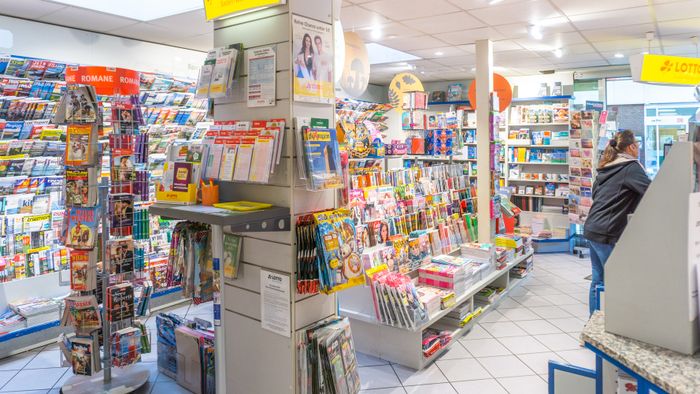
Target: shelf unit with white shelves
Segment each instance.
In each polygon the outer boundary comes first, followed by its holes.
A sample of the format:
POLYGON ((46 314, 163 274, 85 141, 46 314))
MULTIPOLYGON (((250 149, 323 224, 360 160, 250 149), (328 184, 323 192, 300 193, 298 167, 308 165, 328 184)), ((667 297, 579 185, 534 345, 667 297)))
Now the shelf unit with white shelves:
MULTIPOLYGON (((548 186, 558 188, 568 188, 568 180, 569 120, 571 111, 570 104, 573 97, 569 95, 561 96, 553 96, 514 98, 506 116, 505 134, 506 159, 505 168, 507 173, 505 184, 507 189, 513 186, 511 197, 520 197, 535 198, 542 201, 537 204, 538 213, 546 207, 550 211, 559 206, 568 198, 563 196, 547 196, 543 194, 523 193, 519 190, 523 187, 542 188, 548 186), (553 155, 566 151, 566 162, 536 161, 531 161, 530 154, 553 155), (514 149, 525 149, 526 160, 522 160, 522 150, 520 160, 515 154, 514 149), (525 173, 538 174, 532 179, 522 178, 519 174, 525 173), (523 134, 527 134, 527 138, 522 138, 523 134), (512 173, 519 173, 513 177, 512 173)), ((562 213, 548 213, 547 216, 555 215, 566 216, 562 213)))
POLYGON ((466 334, 488 309, 496 306, 505 295, 522 282, 521 279, 510 278, 509 272, 514 267, 533 256, 531 250, 507 263, 503 269, 494 271, 490 273, 473 285, 457 298, 454 306, 441 310, 413 329, 402 328, 382 323, 376 319, 371 293, 369 287, 354 287, 338 294, 341 316, 346 316, 350 319, 357 351, 377 357, 415 369, 423 369, 451 347, 462 335, 466 334), (494 285, 504 289, 490 305, 463 327, 453 327, 452 338, 449 344, 429 357, 424 356, 422 347, 423 331, 437 325, 441 328, 446 328, 441 320, 462 304, 469 302, 474 306, 474 296, 481 290, 490 285, 494 285))

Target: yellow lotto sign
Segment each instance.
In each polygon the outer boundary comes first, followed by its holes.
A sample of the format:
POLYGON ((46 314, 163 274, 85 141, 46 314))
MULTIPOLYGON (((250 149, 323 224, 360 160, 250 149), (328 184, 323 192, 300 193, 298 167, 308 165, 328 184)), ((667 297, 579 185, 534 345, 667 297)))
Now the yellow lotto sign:
POLYGON ((204 5, 206 17, 207 20, 211 20, 239 12, 264 7, 285 4, 287 0, 204 0, 204 5))
POLYGON ((692 58, 661 55, 648 54, 644 55, 639 55, 631 60, 631 66, 634 79, 640 82, 681 85, 695 85, 700 84, 700 58, 692 58))

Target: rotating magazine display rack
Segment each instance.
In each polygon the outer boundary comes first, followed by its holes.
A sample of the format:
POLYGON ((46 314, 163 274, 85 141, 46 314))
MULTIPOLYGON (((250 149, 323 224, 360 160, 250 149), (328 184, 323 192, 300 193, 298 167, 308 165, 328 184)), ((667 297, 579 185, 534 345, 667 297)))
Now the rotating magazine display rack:
POLYGON ((96 89, 91 86, 70 83, 56 117, 56 123, 67 123, 66 163, 67 167, 66 195, 67 211, 64 225, 65 243, 70 249, 70 284, 73 295, 66 298, 62 324, 75 327, 76 337, 61 336, 59 346, 76 375, 67 380, 62 387, 62 393, 105 393, 128 392, 135 390, 147 382, 149 375, 148 369, 138 364, 142 353, 150 351, 150 342, 145 325, 135 320, 136 315, 145 313, 149 292, 142 292, 139 303, 135 303, 134 285, 138 280, 136 273, 138 264, 134 248, 134 192, 139 188, 134 164, 148 162, 143 148, 147 145, 137 134, 142 123, 141 112, 136 96, 112 96, 112 131, 109 135, 109 171, 101 178, 102 160, 107 142, 98 142, 102 119, 97 103, 96 89), (134 144, 141 140, 141 147, 134 144), (100 270, 97 262, 102 261, 100 270))
POLYGON ((237 279, 227 279, 219 272, 221 283, 214 299, 216 393, 298 393, 299 370, 297 332, 337 314, 336 296, 320 294, 297 294, 295 283, 298 275, 296 242, 293 218, 300 214, 336 208, 336 190, 309 192, 297 177, 298 171, 295 154, 292 120, 301 117, 329 119, 329 124, 335 124, 334 99, 327 104, 302 102, 293 98, 294 75, 292 70, 295 56, 292 43, 292 23, 294 17, 305 17, 326 25, 332 30, 333 20, 332 2, 324 0, 288 0, 285 4, 214 21, 214 47, 223 47, 233 43, 242 43, 250 55, 250 50, 272 47, 276 53, 276 97, 272 106, 248 107, 246 90, 248 69, 244 68, 227 97, 214 99, 214 118, 218 121, 234 119, 284 119, 286 124, 280 162, 275 169, 274 180, 267 184, 227 181, 219 181, 219 201, 257 201, 273 204, 270 208, 246 212, 234 212, 208 206, 181 206, 160 202, 149 207, 150 214, 211 225, 211 244, 215 271, 220 271, 218 262, 224 259, 224 233, 235 233, 242 237, 242 249, 237 279), (289 290, 282 295, 281 310, 276 316, 280 323, 274 332, 265 328, 270 316, 263 301, 270 276, 282 282, 289 290))

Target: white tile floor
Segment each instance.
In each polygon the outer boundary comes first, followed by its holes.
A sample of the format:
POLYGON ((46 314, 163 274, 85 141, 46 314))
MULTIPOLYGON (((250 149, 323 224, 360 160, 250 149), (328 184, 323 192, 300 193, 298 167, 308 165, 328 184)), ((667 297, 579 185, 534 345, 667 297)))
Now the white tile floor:
MULTIPOLYGON (((484 316, 473 330, 453 344, 452 348, 426 369, 417 371, 370 356, 357 353, 363 393, 368 394, 543 394, 547 393, 547 360, 556 360, 590 368, 594 366, 593 353, 579 346, 578 337, 588 315, 587 298, 589 281, 582 279, 591 272, 589 261, 562 254, 535 255, 535 270, 519 288, 513 290, 497 309, 484 316)), ((58 393, 62 383, 73 375, 68 368, 60 367, 58 350, 54 344, 37 350, 0 360, 0 393, 58 393)), ((147 325, 152 331, 153 352, 143 356, 143 363, 152 371, 148 384, 136 392, 140 394, 190 393, 157 371, 155 317, 147 319, 147 325)), ((199 305, 181 304, 170 311, 192 318, 197 317, 212 321, 212 303, 199 305)))
POLYGON ((578 337, 588 317, 588 288, 590 281, 584 279, 590 272, 590 261, 565 254, 535 255, 535 268, 530 277, 494 310, 482 318, 472 331, 453 344, 451 349, 430 366, 422 371, 417 371, 364 354, 358 354, 363 394, 456 394, 547 394, 547 366, 549 359, 594 369, 595 360, 592 352, 580 347, 578 337))

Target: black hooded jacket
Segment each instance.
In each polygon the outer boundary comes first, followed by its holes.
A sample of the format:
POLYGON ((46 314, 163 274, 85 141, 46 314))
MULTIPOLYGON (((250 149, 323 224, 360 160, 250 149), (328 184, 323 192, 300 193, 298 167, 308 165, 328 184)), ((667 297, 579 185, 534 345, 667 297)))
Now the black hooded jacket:
POLYGON ((592 193, 593 203, 588 216, 584 225, 584 235, 588 240, 608 244, 615 244, 627 225, 627 215, 633 213, 651 182, 638 161, 619 157, 616 160, 599 169, 594 183, 592 193))

